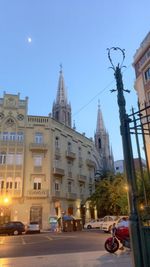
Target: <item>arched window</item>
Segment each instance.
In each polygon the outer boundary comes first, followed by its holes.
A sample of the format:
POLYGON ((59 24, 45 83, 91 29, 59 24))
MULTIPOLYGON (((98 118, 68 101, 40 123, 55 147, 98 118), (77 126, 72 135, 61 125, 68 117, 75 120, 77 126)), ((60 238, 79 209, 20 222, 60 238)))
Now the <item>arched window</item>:
POLYGON ((33 160, 34 158, 34 167, 41 167, 42 165, 42 155, 37 155, 35 156, 34 156, 33 160))
POLYGON ((55 191, 60 191, 60 181, 56 180, 55 183, 55 191))
POLYGON ((20 177, 16 177, 15 179, 14 188, 19 190, 20 188, 21 190, 21 178, 20 177))
POLYGON ((68 181, 68 192, 71 193, 72 191, 72 185, 73 187, 72 181, 68 181))
POLYGON ((6 152, 1 152, 0 155, 0 164, 6 164, 6 152))
POLYGON ((19 154, 16 154, 16 161, 15 159, 16 165, 22 165, 23 161, 23 155, 21 153, 17 153, 19 154))
POLYGON ((68 142, 68 152, 71 152, 72 150, 72 146, 71 142, 68 142))
POLYGON ((98 141, 98 148, 101 149, 101 138, 99 138, 98 141))
POLYGON ((55 148, 58 149, 60 148, 60 141, 58 136, 56 136, 55 141, 55 148))
POLYGON ((24 140, 24 133, 22 132, 18 132, 17 135, 17 139, 20 143, 21 142, 24 140))
POLYGON ((16 133, 14 132, 10 132, 9 136, 9 140, 14 141, 16 140, 16 133))
POLYGON ((7 153, 7 164, 9 165, 13 165, 15 161, 15 155, 13 153, 9 153, 8 155, 7 153))
POLYGON ((13 185, 12 177, 8 177, 6 180, 6 189, 12 189, 13 185))
POLYGON ((43 134, 39 132, 36 132, 35 135, 35 143, 39 144, 43 143, 43 134))
POLYGON ((41 188, 41 178, 37 177, 35 177, 33 183, 33 189, 36 190, 40 190, 41 188))
POLYGON ((8 132, 3 132, 3 138, 2 136, 3 140, 3 141, 7 141, 9 139, 9 135, 8 132))
POLYGON ((4 178, 2 177, 0 177, 0 189, 4 189, 4 178))

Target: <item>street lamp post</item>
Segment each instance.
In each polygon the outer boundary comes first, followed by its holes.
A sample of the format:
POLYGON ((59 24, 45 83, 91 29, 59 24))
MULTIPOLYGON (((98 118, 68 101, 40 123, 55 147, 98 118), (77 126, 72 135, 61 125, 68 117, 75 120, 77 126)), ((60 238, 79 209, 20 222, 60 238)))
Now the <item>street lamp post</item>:
POLYGON ((145 267, 144 260, 144 256, 142 245, 142 235, 141 231, 140 218, 138 213, 137 202, 137 191, 135 171, 134 166, 133 159, 133 155, 130 135, 129 128, 129 119, 126 113, 126 104, 124 96, 124 91, 130 92, 124 89, 123 85, 121 69, 124 67, 123 64, 125 56, 125 51, 117 47, 113 47, 108 50, 108 57, 112 67, 111 67, 114 71, 115 81, 116 79, 116 85, 117 89, 111 91, 117 91, 117 97, 119 110, 120 124, 120 131, 122 138, 123 150, 125 167, 127 180, 129 189, 128 193, 129 209, 130 217, 129 215, 130 225, 130 233, 132 253, 133 257, 133 261, 134 267, 145 267), (116 66, 115 67, 113 63, 111 57, 111 51, 116 51, 121 53, 122 57, 122 62, 116 66))

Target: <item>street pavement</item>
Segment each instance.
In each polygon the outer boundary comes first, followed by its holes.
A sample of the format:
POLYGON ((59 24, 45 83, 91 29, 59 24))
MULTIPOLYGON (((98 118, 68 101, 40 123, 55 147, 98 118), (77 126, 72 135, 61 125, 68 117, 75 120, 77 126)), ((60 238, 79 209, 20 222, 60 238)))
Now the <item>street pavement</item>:
POLYGON ((57 254, 41 256, 34 256, 24 257, 10 258, 0 259, 0 267, 112 267, 132 267, 131 256, 131 251, 127 249, 122 250, 124 251, 120 251, 120 250, 113 254, 111 254, 105 251, 86 252, 62 254, 57 254))

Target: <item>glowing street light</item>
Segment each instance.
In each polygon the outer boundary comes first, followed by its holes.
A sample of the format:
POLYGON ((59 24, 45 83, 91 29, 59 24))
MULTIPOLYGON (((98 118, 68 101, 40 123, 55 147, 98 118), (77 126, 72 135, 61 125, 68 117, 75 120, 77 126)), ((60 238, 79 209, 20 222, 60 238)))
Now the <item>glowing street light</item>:
POLYGON ((4 204, 8 204, 9 203, 9 199, 10 198, 6 197, 4 199, 4 204))

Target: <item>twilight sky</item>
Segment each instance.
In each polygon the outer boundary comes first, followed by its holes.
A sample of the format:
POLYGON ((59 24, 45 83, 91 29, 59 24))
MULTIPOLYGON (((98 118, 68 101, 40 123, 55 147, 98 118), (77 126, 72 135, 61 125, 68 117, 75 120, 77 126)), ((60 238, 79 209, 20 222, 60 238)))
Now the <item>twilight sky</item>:
MULTIPOLYGON (((127 0, 125 1, 115 0, 6 0, 0 0, 0 97, 3 97, 3 92, 15 94, 19 92, 22 99, 29 97, 28 115, 42 115, 46 116, 51 112, 53 102, 56 97, 59 73, 59 65, 62 64, 66 88, 67 88, 68 99, 71 103, 72 107, 72 121, 75 121, 76 129, 80 133, 85 132, 87 137, 93 137, 96 127, 98 101, 99 99, 106 129, 108 130, 115 160, 122 159, 122 144, 120 134, 120 127, 116 93, 110 93, 110 90, 115 88, 115 83, 113 70, 109 69, 110 65, 107 54, 107 49, 113 46, 117 46, 125 50, 126 56, 124 64, 128 68, 124 69, 123 76, 124 88, 131 90, 131 94, 125 94, 127 113, 130 113, 132 106, 137 109, 137 97, 134 88, 135 74, 132 66, 134 53, 150 30, 150 0, 127 0)), ((113 58, 117 63, 119 59, 116 54, 113 58)))

